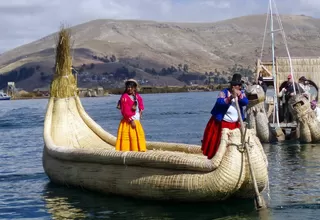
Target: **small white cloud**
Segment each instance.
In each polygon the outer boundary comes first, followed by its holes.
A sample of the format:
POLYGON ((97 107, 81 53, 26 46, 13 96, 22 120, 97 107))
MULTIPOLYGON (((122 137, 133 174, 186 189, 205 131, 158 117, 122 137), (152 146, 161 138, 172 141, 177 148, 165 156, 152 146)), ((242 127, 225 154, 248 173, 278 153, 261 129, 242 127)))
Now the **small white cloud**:
POLYGON ((216 8, 230 8, 230 2, 228 1, 223 1, 211 0, 207 0, 200 3, 200 4, 211 7, 216 8))

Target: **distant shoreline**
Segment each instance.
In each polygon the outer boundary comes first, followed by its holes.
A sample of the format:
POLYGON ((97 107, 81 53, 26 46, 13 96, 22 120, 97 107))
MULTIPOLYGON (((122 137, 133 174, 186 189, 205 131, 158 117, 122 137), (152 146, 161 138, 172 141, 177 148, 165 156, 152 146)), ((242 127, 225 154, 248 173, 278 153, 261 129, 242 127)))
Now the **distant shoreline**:
MULTIPOLYGON (((149 94, 170 93, 174 93, 195 92, 209 92, 218 91, 224 88, 229 85, 219 84, 218 85, 204 86, 189 86, 179 87, 175 86, 169 87, 142 87, 139 91, 140 94, 149 94)), ((84 95, 79 96, 82 98, 84 97, 91 98, 102 97, 106 97, 109 95, 119 95, 123 93, 123 88, 117 88, 115 89, 106 89, 107 95, 101 95, 92 97, 82 96, 84 95)), ((34 96, 22 96, 13 98, 10 100, 22 100, 41 99, 48 99, 51 97, 47 96, 36 96, 32 95, 34 96)))

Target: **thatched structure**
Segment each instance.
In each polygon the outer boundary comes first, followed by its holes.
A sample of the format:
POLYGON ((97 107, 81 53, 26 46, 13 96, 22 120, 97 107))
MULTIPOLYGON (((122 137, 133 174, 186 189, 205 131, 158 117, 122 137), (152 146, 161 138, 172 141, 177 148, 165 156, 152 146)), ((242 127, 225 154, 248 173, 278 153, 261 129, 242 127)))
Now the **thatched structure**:
MULTIPOLYGON (((311 84, 315 86, 318 91, 318 97, 320 97, 318 87, 320 84, 320 57, 292 57, 291 60, 292 61, 293 75, 296 83, 300 77, 303 76, 310 80, 311 84)), ((287 76, 291 73, 290 64, 288 57, 275 57, 275 70, 277 78, 277 82, 276 83, 278 91, 282 83, 287 80, 287 76)), ((260 74, 262 76, 267 80, 272 78, 272 62, 265 62, 258 59, 257 62, 257 78, 260 74)))
POLYGON ((51 92, 44 124, 44 137, 43 166, 46 173, 53 182, 61 184, 77 186, 97 191, 135 197, 163 200, 204 201, 224 200, 230 197, 253 198, 267 186, 268 178, 267 159, 259 140, 249 129, 242 137, 239 129, 223 129, 220 146, 215 156, 210 161, 203 155, 200 146, 179 143, 147 142, 147 152, 124 152, 115 150, 116 137, 106 131, 100 126, 85 112, 78 95, 75 80, 69 68, 71 67, 69 51, 70 35, 66 34, 66 29, 61 29, 57 49, 56 73, 51 86, 51 92))

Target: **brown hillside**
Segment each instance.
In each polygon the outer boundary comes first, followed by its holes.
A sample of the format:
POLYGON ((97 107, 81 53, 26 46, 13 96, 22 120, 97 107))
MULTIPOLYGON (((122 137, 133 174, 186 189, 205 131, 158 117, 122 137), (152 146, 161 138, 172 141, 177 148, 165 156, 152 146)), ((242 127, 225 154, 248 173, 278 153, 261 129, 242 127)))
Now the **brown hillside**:
MULTIPOLYGON (((190 71, 200 72, 211 71, 215 69, 225 69, 237 63, 246 66, 254 67, 256 59, 260 54, 263 37, 266 15, 254 15, 231 19, 213 23, 169 23, 149 21, 101 20, 95 20, 72 27, 74 46, 74 66, 93 63, 97 64, 102 62, 93 59, 92 55, 104 56, 113 54, 117 57, 139 65, 140 68, 152 67, 159 68, 163 67, 176 66, 180 63, 188 65, 190 71)), ((320 56, 320 20, 305 16, 283 15, 282 20, 289 45, 291 56, 320 56)), ((30 62, 54 63, 54 50, 56 34, 52 34, 39 40, 3 53, 0 57, 0 74, 10 71, 30 62)), ((282 42, 280 34, 276 34, 276 55, 284 55, 285 48, 282 42)), ((267 35, 265 48, 270 50, 270 37, 267 35)))

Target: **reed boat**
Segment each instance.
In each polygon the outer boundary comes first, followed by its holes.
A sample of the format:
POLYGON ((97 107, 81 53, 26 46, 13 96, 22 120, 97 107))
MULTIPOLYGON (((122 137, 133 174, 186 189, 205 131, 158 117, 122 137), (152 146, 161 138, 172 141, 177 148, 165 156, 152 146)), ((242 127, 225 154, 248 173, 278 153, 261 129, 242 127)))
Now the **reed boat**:
POLYGON ((281 129, 276 129, 270 126, 268 114, 266 108, 265 101, 266 97, 265 93, 263 89, 260 85, 250 85, 246 90, 246 95, 249 101, 249 103, 246 109, 248 127, 254 131, 262 143, 265 143, 277 141, 281 141, 285 140, 285 135, 281 129))
POLYGON ((58 184, 85 188, 107 194, 113 194, 148 199, 161 200, 192 201, 217 201, 227 199, 231 197, 246 198, 254 198, 256 194, 262 192, 266 187, 268 182, 267 159, 259 139, 254 135, 252 130, 248 129, 243 137, 239 129, 231 130, 225 128, 222 132, 221 144, 215 156, 209 160, 202 153, 200 146, 180 143, 153 142, 147 141, 147 152, 135 152, 131 151, 125 152, 115 150, 116 137, 105 130, 94 121, 86 112, 77 93, 77 87, 75 77, 71 71, 70 42, 70 30, 62 28, 59 34, 56 51, 56 70, 51 84, 50 93, 44 125, 44 138, 43 165, 45 172, 51 181, 58 184))
POLYGON ((310 102, 305 96, 301 94, 297 94, 290 99, 288 104, 290 113, 295 116, 295 118, 298 123, 298 130, 297 135, 300 141, 302 142, 309 143, 314 142, 312 143, 319 142, 320 140, 320 131, 318 130, 320 126, 320 122, 317 119, 316 113, 311 109, 310 102))
POLYGON ((317 86, 320 83, 319 72, 320 57, 291 57, 286 37, 282 23, 275 1, 269 0, 269 4, 265 29, 263 39, 266 37, 268 24, 270 25, 271 47, 272 61, 262 61, 263 50, 265 41, 263 41, 261 54, 259 59, 257 59, 257 72, 256 77, 262 77, 267 85, 273 85, 273 96, 266 97, 266 103, 268 110, 267 115, 269 123, 268 127, 264 116, 259 120, 252 118, 264 126, 259 126, 261 133, 258 132, 257 135, 262 138, 263 143, 267 141, 269 135, 267 127, 271 128, 275 131, 277 141, 288 140, 299 140, 303 142, 318 142, 320 139, 320 135, 317 130, 320 124, 315 119, 316 117, 310 107, 310 101, 318 99, 320 91, 317 86), (294 95, 288 103, 284 96, 278 97, 281 90, 286 87, 289 74, 293 83, 297 83, 298 79, 303 76, 307 78, 310 88, 308 96, 309 100, 302 96, 300 91, 294 91, 294 95), (280 33, 288 56, 284 57, 276 56, 275 52, 275 37, 278 32, 280 33), (274 29, 274 19, 276 19, 278 24, 278 29, 274 29))

